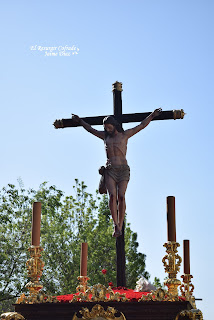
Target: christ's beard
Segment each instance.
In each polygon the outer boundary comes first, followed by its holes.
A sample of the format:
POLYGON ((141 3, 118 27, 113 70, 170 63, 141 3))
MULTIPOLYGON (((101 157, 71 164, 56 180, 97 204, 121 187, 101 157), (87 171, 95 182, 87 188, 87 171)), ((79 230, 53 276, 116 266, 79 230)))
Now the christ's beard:
POLYGON ((112 137, 115 135, 115 128, 113 131, 109 132, 108 133, 109 136, 112 137))

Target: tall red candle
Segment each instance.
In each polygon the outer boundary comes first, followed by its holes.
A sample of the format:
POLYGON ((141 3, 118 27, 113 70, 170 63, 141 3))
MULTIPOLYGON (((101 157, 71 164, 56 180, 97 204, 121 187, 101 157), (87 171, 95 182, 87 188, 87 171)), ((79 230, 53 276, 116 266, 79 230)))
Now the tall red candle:
POLYGON ((176 230, 175 213, 175 197, 173 196, 168 196, 167 199, 167 225, 168 237, 168 241, 175 241, 176 243, 176 230))
POLYGON ((81 243, 81 251, 80 268, 80 276, 87 276, 87 262, 88 248, 88 244, 86 243, 81 243))
POLYGON ((184 240, 183 243, 183 252, 184 268, 184 274, 190 274, 190 257, 189 244, 189 240, 184 240))
POLYGON ((41 217, 41 202, 35 202, 33 203, 32 218, 32 231, 31 244, 34 246, 39 246, 40 244, 40 235, 41 217))

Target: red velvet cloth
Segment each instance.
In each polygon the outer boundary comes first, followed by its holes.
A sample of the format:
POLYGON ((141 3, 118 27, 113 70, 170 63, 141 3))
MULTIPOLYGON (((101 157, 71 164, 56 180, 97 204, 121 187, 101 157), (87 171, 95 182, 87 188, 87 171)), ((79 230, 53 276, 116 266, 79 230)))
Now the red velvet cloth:
MULTIPOLYGON (((121 294, 126 294, 126 298, 133 302, 133 301, 137 301, 144 295, 146 295, 150 292, 137 292, 131 289, 126 288, 122 287, 118 287, 118 288, 113 287, 112 289, 114 292, 118 292, 121 294)), ((57 299, 62 303, 68 303, 73 298, 74 294, 69 294, 65 295, 57 296, 57 299)), ((185 298, 181 297, 178 298, 182 301, 185 301, 185 298)), ((92 295, 89 295, 89 299, 91 296, 92 295)), ((109 296, 107 293, 107 297, 109 296)))

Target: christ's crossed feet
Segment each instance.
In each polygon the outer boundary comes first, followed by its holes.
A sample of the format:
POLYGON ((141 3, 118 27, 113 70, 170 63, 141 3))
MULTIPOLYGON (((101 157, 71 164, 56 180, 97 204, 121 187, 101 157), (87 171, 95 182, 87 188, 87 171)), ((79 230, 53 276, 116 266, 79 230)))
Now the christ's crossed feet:
POLYGON ((119 229, 118 225, 115 224, 114 227, 114 231, 112 235, 112 237, 120 237, 118 236, 122 235, 122 231, 119 229))

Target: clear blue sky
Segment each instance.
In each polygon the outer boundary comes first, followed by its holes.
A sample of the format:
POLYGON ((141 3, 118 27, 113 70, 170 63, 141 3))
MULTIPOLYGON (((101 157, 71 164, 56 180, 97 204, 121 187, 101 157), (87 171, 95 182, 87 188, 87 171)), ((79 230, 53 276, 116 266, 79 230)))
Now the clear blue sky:
MULTIPOLYGON (((127 158, 131 168, 131 179, 127 192, 127 214, 133 230, 138 233, 139 249, 147 255, 147 269, 151 275, 151 281, 156 275, 163 281, 165 274, 161 260, 165 253, 163 244, 166 240, 166 197, 173 194, 176 198, 177 240, 182 246, 183 239, 190 239, 191 251, 191 272, 197 298, 202 298, 204 302, 197 302, 197 307, 203 311, 205 319, 212 320, 212 276, 214 260, 212 252, 214 219, 213 200, 214 195, 213 112, 214 101, 213 88, 214 66, 213 23, 214 1, 169 1, 163 0, 124 1, 1 1, 0 7, 1 47, 1 73, 0 77, 1 95, 1 155, 0 159, 1 177, 0 188, 9 183, 17 183, 17 178, 21 177, 26 187, 38 188, 40 183, 47 181, 64 190, 66 194, 71 193, 74 179, 84 180, 89 190, 93 194, 99 183, 98 167, 106 163, 103 142, 86 132, 83 128, 55 130, 52 124, 55 119, 68 118, 72 112, 84 116, 91 116, 111 114, 113 104, 111 86, 116 80, 123 82, 123 111, 127 113, 152 111, 156 108, 161 107, 166 110, 183 108, 187 114, 184 120, 152 122, 146 129, 130 139, 127 158), (69 56, 59 56, 58 46, 76 46, 76 54, 69 56), (58 56, 45 56, 45 53, 38 50, 39 46, 57 47, 58 56), (31 50, 31 46, 37 46, 35 50, 31 50)), ((135 124, 125 125, 126 129, 135 124)), ((182 256, 182 247, 178 253, 182 256)))

